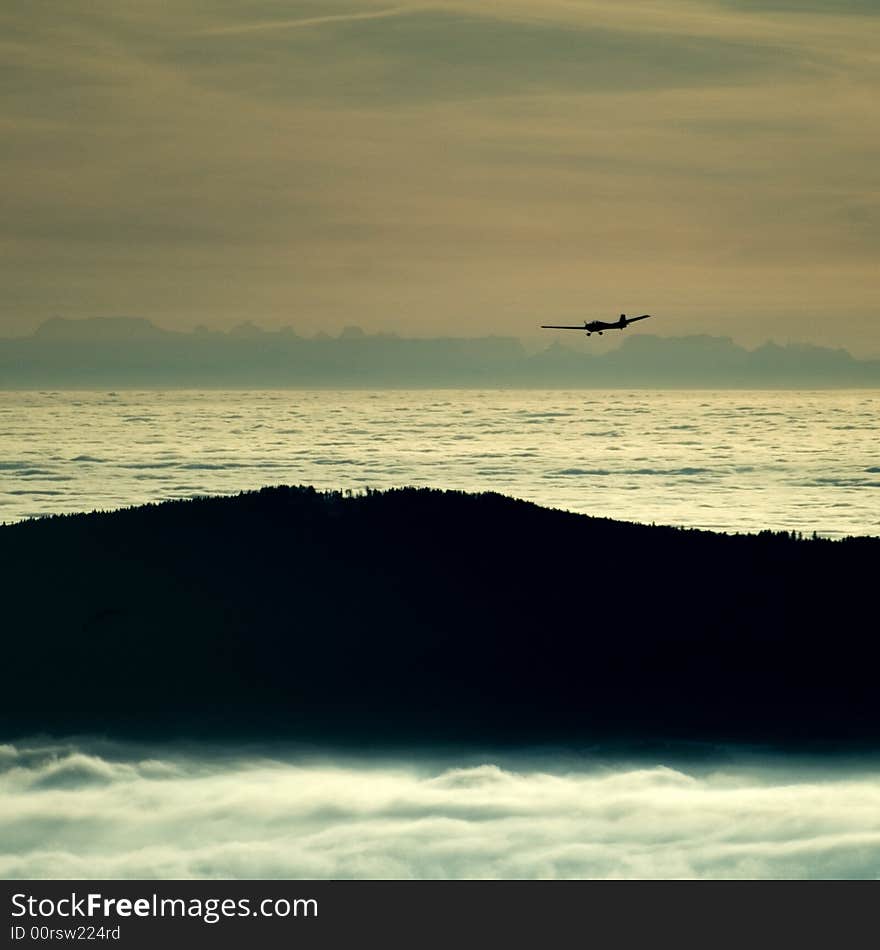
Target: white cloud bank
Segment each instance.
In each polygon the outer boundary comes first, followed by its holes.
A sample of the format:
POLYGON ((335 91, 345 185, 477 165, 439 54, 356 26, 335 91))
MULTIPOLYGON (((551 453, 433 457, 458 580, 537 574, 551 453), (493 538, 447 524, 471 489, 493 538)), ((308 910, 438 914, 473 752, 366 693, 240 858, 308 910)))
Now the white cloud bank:
POLYGON ((65 878, 869 878, 880 877, 880 770, 840 766, 750 765, 679 770, 660 765, 639 767, 558 760, 522 761, 519 766, 375 763, 347 761, 343 764, 289 754, 259 757, 230 752, 165 750, 160 756, 114 746, 33 743, 0 746, 0 878, 65 878))

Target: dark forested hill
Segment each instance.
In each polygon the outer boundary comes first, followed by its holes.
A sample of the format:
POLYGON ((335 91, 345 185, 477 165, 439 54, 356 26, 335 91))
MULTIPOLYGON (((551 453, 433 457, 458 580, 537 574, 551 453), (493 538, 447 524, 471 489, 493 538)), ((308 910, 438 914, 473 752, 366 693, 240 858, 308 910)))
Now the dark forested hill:
POLYGON ((732 536, 622 523, 548 510, 504 497, 409 489, 349 497, 301 488, 271 488, 255 493, 29 522, 0 527, 0 568, 3 580, 3 688, 0 692, 0 737, 40 730, 150 736, 282 736, 362 742, 588 742, 606 739, 693 739, 791 743, 880 741, 876 591, 880 539, 798 540, 786 535, 732 536))

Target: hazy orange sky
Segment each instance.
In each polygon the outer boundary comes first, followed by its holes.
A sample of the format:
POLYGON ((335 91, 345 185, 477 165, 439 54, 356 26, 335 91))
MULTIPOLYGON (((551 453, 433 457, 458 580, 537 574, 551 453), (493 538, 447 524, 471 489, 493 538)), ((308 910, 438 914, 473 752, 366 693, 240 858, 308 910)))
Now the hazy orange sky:
POLYGON ((504 0, 419 2, 224 0, 64 0, 6 0, 0 9, 4 93, 1 108, 2 335, 26 333, 50 316, 144 316, 165 327, 228 326, 242 321, 335 333, 346 324, 413 335, 537 335, 536 324, 652 311, 652 333, 721 333, 750 346, 769 338, 841 345, 860 355, 880 355, 878 268, 880 253, 880 20, 877 1, 504 0))

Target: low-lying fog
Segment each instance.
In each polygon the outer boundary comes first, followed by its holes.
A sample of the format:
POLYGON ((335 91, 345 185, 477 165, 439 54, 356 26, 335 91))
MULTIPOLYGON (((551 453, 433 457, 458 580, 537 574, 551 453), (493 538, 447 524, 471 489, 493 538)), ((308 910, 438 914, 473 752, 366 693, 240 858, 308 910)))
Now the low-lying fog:
POLYGON ((300 750, 125 746, 98 741, 28 740, 0 746, 0 877, 7 878, 743 878, 877 878, 880 874, 880 761, 775 758, 725 752, 710 757, 658 760, 570 754, 362 757, 320 755, 300 750))

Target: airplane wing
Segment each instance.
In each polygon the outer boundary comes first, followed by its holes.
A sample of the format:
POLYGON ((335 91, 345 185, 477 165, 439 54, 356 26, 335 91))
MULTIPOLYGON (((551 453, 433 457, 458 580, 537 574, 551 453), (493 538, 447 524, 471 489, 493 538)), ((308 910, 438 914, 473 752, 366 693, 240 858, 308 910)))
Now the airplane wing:
POLYGON ((645 319, 651 316, 647 314, 635 317, 627 317, 626 320, 627 323, 630 323, 645 319))
POLYGON ((575 326, 569 326, 547 325, 543 325, 539 328, 552 329, 568 329, 585 330, 585 326, 582 324, 575 326))

